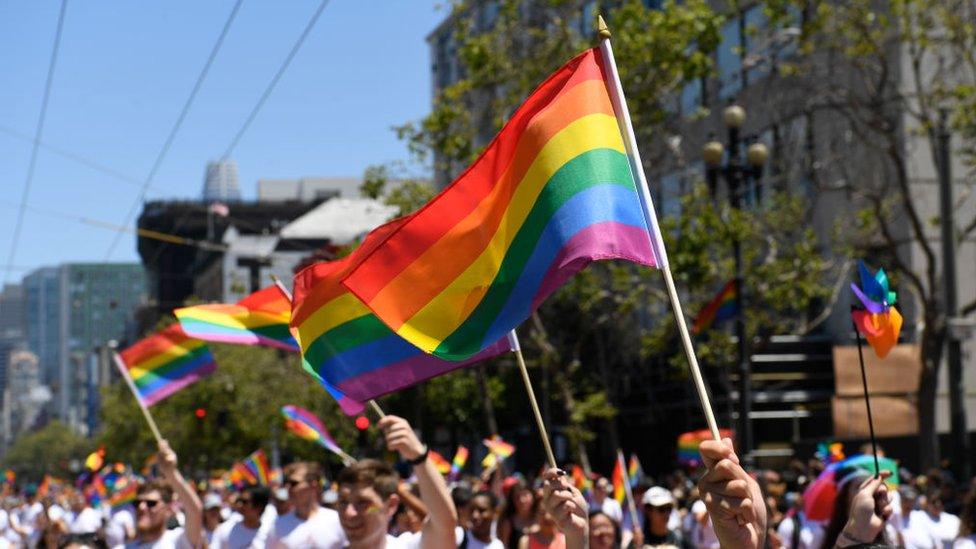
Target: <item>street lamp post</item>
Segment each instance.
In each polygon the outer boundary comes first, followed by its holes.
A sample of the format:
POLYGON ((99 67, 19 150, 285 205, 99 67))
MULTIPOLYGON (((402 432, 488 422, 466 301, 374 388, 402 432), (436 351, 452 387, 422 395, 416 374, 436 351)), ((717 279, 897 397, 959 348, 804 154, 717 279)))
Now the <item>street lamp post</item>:
MULTIPOLYGON (((740 131, 746 117, 745 109, 737 105, 731 105, 723 111, 723 121, 728 130, 728 156, 725 158, 725 148, 720 141, 711 140, 703 147, 702 155, 706 165, 707 180, 712 196, 716 196, 719 177, 725 179, 731 208, 738 210, 742 205, 742 196, 748 189, 747 183, 754 181, 758 184, 765 163, 768 157, 768 149, 761 143, 753 143, 747 147, 744 163, 741 157, 741 140, 740 131)), ((751 454, 753 442, 750 414, 752 405, 751 388, 751 369, 744 314, 745 310, 741 243, 737 237, 733 237, 734 279, 738 295, 739 309, 736 321, 736 334, 738 343, 739 397, 739 451, 748 464, 752 462, 751 454)))

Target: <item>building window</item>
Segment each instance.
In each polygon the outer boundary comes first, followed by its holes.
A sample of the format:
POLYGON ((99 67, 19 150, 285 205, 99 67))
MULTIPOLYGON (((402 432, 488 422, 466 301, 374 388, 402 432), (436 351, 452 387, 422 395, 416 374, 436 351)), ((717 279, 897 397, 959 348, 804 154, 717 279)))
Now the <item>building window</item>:
POLYGON ((742 40, 744 45, 743 62, 749 82, 752 83, 768 75, 770 71, 770 65, 774 51, 772 41, 774 35, 770 31, 765 15, 762 10, 762 6, 757 5, 750 8, 744 13, 744 33, 742 40))
POLYGON ((721 41, 717 53, 717 64, 719 81, 718 98, 722 100, 733 98, 741 89, 742 85, 741 76, 742 63, 740 52, 742 45, 740 31, 740 19, 736 17, 726 21, 721 30, 721 41))
POLYGON ((681 112, 683 116, 688 117, 695 115, 704 104, 703 95, 703 84, 702 79, 696 78, 685 85, 681 92, 680 101, 681 112))

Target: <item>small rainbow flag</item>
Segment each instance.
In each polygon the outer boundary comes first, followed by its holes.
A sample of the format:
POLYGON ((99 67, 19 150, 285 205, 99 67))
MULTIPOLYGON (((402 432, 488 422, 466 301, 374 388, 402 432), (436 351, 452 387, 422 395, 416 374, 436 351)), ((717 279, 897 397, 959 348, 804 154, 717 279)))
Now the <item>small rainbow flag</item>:
POLYGON ((509 351, 508 341, 503 338, 473 359, 465 362, 448 362, 428 355, 394 333, 339 282, 383 237, 401 226, 403 219, 375 228, 352 254, 340 260, 314 264, 304 269, 295 276, 293 306, 291 326, 302 349, 302 361, 304 369, 315 377, 336 400, 347 415, 356 415, 362 412, 364 402, 459 368, 467 364, 509 351))
POLYGON ((270 471, 269 463, 266 455, 262 449, 258 449, 243 460, 243 465, 250 474, 249 480, 253 479, 252 483, 259 484, 265 486, 269 485, 270 471))
POLYGON ((571 472, 574 485, 584 496, 588 498, 592 487, 592 481, 587 476, 582 468, 578 465, 573 465, 571 472))
POLYGON ((437 470, 443 475, 447 475, 451 470, 451 464, 439 453, 433 450, 429 450, 429 457, 432 462, 437 470))
MULTIPOLYGON (((678 441, 678 459, 679 463, 686 466, 695 467, 701 464, 701 460, 698 448, 702 441, 711 440, 712 436, 709 429, 702 429, 695 431, 687 432, 679 436, 678 441)), ((733 435, 732 429, 720 429, 720 438, 731 438, 733 435)))
POLYGON ((625 487, 625 483, 629 483, 622 458, 616 460, 611 479, 613 490, 613 498, 619 503, 623 504, 626 497, 625 487))
POLYGON ((123 477, 123 479, 117 481, 115 490, 108 500, 110 505, 114 508, 118 508, 131 503, 135 502, 138 488, 138 481, 129 477, 123 477))
POLYGON ((6 469, 4 476, 5 481, 9 484, 13 484, 16 480, 16 476, 15 472, 11 469, 6 469))
POLYGON ((208 348, 202 341, 188 337, 179 324, 175 323, 156 333, 143 339, 116 355, 116 363, 123 375, 131 379, 137 392, 137 396, 144 406, 150 406, 215 371, 216 364, 208 348))
POLYGON ((264 345, 297 352, 299 348, 288 327, 291 317, 291 303, 276 286, 270 286, 246 296, 235 304, 206 304, 176 309, 174 313, 187 335, 204 341, 248 345, 264 345))
POLYGON ((47 497, 50 491, 52 480, 49 475, 45 474, 41 482, 38 486, 36 494, 39 499, 42 498, 47 497))
POLYGON ((450 478, 457 478, 465 466, 469 456, 469 449, 462 445, 459 445, 451 463, 450 474, 450 478))
POLYGON ((692 331, 696 334, 700 333, 718 324, 736 317, 739 310, 739 296, 736 281, 733 279, 726 283, 716 296, 701 310, 694 320, 692 331))
POLYGON ((478 354, 521 323, 545 298, 591 261, 617 258, 657 267, 666 261, 655 218, 646 219, 607 84, 612 78, 597 48, 581 53, 555 72, 529 96, 478 159, 445 190, 391 232, 342 282, 394 332, 426 352, 451 360, 463 360, 478 354))
POLYGON ((102 468, 104 461, 105 449, 103 445, 86 457, 85 464, 86 468, 91 471, 96 471, 102 468))
POLYGON ((636 454, 632 453, 628 462, 628 476, 632 488, 636 488, 644 474, 641 464, 636 454))
POLYGON ((515 449, 514 445, 504 441, 499 435, 493 435, 489 438, 483 440, 483 444, 488 448, 489 453, 482 462, 483 467, 488 467, 497 464, 498 461, 503 460, 509 457, 514 453, 515 449))
POLYGON ((343 455, 341 448, 330 435, 321 421, 308 410, 292 405, 284 405, 281 410, 285 420, 285 424, 287 429, 301 438, 317 443, 336 454, 343 455))

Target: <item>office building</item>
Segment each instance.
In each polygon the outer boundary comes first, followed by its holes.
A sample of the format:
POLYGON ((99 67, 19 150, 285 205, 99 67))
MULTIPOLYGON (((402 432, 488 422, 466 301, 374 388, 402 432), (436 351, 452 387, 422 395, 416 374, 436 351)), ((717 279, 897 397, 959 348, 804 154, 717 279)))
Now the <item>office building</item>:
POLYGON ((205 203, 236 201, 241 199, 238 181, 238 172, 236 162, 228 159, 208 162, 206 169, 202 196, 205 203))

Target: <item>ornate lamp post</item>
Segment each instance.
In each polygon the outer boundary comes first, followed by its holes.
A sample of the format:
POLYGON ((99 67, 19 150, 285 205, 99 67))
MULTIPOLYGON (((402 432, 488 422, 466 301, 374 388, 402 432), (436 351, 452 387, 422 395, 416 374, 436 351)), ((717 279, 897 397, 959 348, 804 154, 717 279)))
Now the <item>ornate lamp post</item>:
MULTIPOLYGON (((768 154, 766 145, 756 142, 747 146, 743 163, 741 151, 742 140, 739 132, 746 118, 746 111, 738 105, 731 105, 723 111, 723 121, 728 130, 728 156, 722 143, 713 139, 702 148, 702 156, 706 166, 707 182, 713 197, 715 198, 720 176, 725 180, 731 207, 738 210, 742 205, 742 197, 750 187, 749 183, 754 182, 758 185, 768 154)), ((739 396, 739 451, 750 464, 753 441, 750 417, 752 400, 751 389, 751 366, 745 328, 741 244, 737 238, 733 238, 733 248, 735 275, 734 279, 738 294, 739 310, 736 321, 736 334, 738 342, 739 396)))

